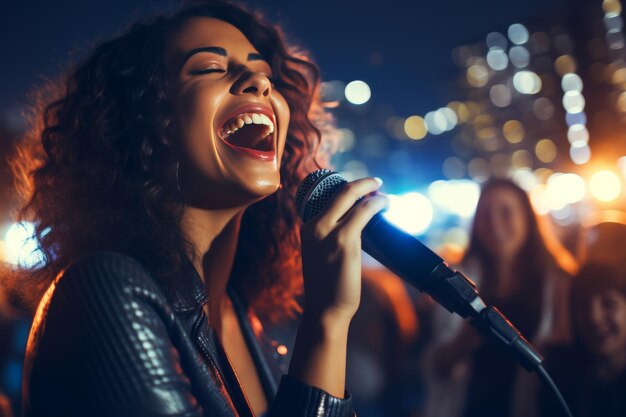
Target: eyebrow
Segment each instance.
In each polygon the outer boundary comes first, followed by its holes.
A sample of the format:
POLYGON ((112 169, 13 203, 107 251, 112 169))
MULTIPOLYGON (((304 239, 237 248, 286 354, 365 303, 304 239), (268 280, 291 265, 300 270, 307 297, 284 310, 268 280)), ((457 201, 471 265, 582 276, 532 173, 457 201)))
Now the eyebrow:
MULTIPOLYGON (((223 56, 227 57, 228 56, 227 52, 224 48, 220 47, 212 46, 202 47, 193 49, 185 54, 183 61, 183 65, 194 55, 198 53, 207 52, 214 53, 223 56)), ((252 52, 248 54, 247 60, 252 61, 259 60, 267 62, 267 61, 261 54, 252 52)))

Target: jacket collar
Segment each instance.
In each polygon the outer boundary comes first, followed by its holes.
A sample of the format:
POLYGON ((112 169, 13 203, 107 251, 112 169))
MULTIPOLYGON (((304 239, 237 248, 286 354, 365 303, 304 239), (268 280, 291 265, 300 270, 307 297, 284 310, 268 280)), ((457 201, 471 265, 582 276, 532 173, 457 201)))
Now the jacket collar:
MULTIPOLYGON (((204 283, 189 258, 185 256, 178 271, 168 276, 163 285, 163 289, 175 312, 180 315, 182 320, 188 324, 188 329, 193 328, 195 319, 188 314, 201 308, 210 300, 204 283)), ((236 291, 229 285, 228 291, 232 301, 238 319, 241 326, 242 332, 260 376, 264 391, 268 399, 274 398, 277 388, 277 383, 257 338, 250 324, 245 304, 237 295, 236 291)), ((217 348, 213 347, 213 355, 219 355, 217 348)), ((217 362, 228 363, 228 359, 217 362)), ((194 339, 196 343, 201 343, 198 339, 194 339)), ((225 373, 224 368, 220 372, 225 373)))
POLYGON ((175 312, 180 313, 189 312, 201 307, 208 302, 208 293, 204 284, 201 278, 190 260, 185 256, 181 264, 179 271, 169 276, 164 285, 164 291, 171 303, 175 312))

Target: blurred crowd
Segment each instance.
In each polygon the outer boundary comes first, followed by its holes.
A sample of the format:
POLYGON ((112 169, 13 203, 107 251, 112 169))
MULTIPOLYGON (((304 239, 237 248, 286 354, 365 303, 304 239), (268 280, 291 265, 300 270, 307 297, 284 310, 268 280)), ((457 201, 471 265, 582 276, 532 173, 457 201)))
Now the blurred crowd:
MULTIPOLYGON (((572 256, 551 233, 543 218, 536 215, 527 194, 511 180, 494 179, 484 182, 471 229, 469 244, 460 262, 452 266, 474 280, 487 304, 497 306, 544 356, 544 363, 576 417, 597 416, 626 416, 626 229, 626 223, 602 222, 587 228, 580 238, 578 253, 572 256)), ((361 307, 353 322, 349 335, 347 385, 352 393, 359 417, 460 417, 555 416, 564 415, 553 393, 538 377, 523 370, 506 351, 482 336, 465 320, 449 312, 381 267, 366 266, 363 271, 363 289, 361 307)), ((19 415, 22 356, 29 328, 29 318, 13 310, 0 293, 0 417, 19 415)), ((265 327, 285 367, 288 363, 289 347, 294 335, 295 323, 265 327)))

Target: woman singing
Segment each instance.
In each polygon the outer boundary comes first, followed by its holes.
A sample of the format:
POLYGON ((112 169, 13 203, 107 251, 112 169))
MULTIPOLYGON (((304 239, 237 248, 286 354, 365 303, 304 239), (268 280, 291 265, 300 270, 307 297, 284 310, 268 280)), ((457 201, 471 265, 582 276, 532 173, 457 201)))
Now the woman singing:
POLYGON ((351 398, 344 386, 347 331, 360 299, 360 232, 370 218, 388 203, 384 196, 375 194, 381 183, 371 177, 351 182, 334 198, 326 212, 300 227, 295 212, 293 194, 322 138, 326 117, 318 99, 319 71, 306 55, 287 46, 279 29, 237 5, 221 1, 207 1, 186 6, 175 14, 139 22, 123 35, 99 45, 66 78, 53 100, 39 102, 41 110, 13 162, 25 199, 20 218, 33 220, 44 260, 19 278, 42 293, 27 346, 24 381, 25 416, 353 416, 351 398), (304 278, 304 307, 288 373, 277 384, 252 329, 253 311, 272 316, 294 312, 299 276, 304 278))

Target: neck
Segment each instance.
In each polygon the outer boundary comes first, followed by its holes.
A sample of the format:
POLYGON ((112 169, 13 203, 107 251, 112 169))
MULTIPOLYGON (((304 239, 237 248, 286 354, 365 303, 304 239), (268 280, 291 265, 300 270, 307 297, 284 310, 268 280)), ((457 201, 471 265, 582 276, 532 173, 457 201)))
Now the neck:
POLYGON ((234 260, 237 245, 240 223, 245 207, 241 207, 218 210, 208 210, 195 207, 186 207, 182 219, 181 226, 186 237, 193 245, 193 253, 189 254, 193 264, 206 286, 209 297, 208 310, 209 317, 218 334, 221 333, 222 312, 228 308, 228 298, 226 292, 234 260))
POLYGON ((493 294, 493 296, 499 299, 504 298, 511 294, 514 290, 515 278, 515 272, 514 256, 500 255, 494 258, 492 276, 495 280, 495 282, 489 284, 490 288, 487 292, 493 294))
POLYGON ((512 257, 502 257, 496 261, 495 266, 497 274, 502 278, 510 278, 514 271, 514 263, 512 257))

